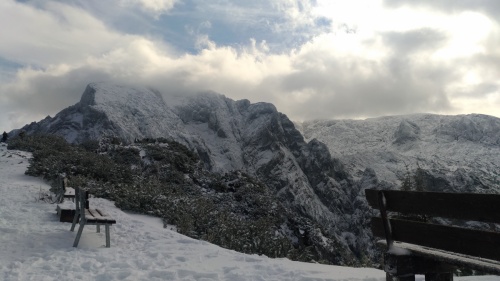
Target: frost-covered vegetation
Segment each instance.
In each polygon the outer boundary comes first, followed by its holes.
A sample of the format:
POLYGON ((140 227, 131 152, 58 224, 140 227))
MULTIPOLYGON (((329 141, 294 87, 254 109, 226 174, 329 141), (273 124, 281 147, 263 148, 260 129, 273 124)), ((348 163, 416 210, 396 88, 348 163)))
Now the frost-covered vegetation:
POLYGON ((322 230, 307 219, 293 214, 281 205, 265 184, 240 171, 234 171, 223 174, 218 174, 205 170, 198 156, 179 143, 165 139, 144 139, 129 145, 123 145, 119 139, 110 137, 75 145, 68 144, 63 138, 52 135, 32 135, 13 138, 9 142, 9 149, 14 149, 32 152, 33 156, 26 174, 42 177, 56 187, 59 183, 59 176, 64 173, 68 178, 71 186, 77 186, 87 189, 96 196, 113 200, 117 206, 125 210, 148 214, 163 218, 165 225, 176 225, 178 232, 194 238, 205 240, 224 247, 246 253, 264 254, 270 257, 287 257, 294 260, 309 261, 315 260, 327 263, 344 263, 352 258, 343 252, 329 253, 320 247, 322 240, 322 230))

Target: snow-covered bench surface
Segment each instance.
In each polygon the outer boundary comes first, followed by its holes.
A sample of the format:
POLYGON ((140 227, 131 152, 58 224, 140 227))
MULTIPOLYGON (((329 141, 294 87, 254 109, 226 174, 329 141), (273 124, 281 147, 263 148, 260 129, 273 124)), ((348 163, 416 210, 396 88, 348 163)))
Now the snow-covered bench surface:
MULTIPOLYGON (((393 254, 400 255, 411 254, 454 265, 464 267, 470 267, 471 265, 475 268, 483 268, 483 271, 488 272, 498 272, 500 275, 500 262, 493 260, 480 258, 452 252, 445 251, 438 249, 400 242, 395 242, 388 251, 393 254)), ((384 240, 380 240, 376 243, 387 247, 387 242, 384 240)))
POLYGON ((71 187, 66 187, 66 189, 64 195, 65 198, 74 198, 75 196, 75 189, 71 187))

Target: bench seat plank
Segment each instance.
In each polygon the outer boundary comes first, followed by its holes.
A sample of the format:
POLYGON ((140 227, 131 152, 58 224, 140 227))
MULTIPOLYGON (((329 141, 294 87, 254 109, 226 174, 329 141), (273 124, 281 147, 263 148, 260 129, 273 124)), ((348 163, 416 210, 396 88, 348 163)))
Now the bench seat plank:
POLYGON ((75 196, 75 190, 71 187, 66 187, 64 194, 64 197, 67 198, 74 198, 75 196))
POLYGON ((100 223, 104 223, 113 224, 117 222, 108 215, 107 216, 100 213, 98 209, 86 209, 86 218, 88 222, 97 223, 102 222, 100 223))
POLYGON ((95 210, 100 213, 101 216, 106 217, 111 217, 107 212, 102 209, 100 209, 96 208, 95 210))
MULTIPOLYGON (((423 246, 408 243, 400 242, 394 242, 394 247, 408 250, 414 255, 438 261, 456 266, 469 268, 483 272, 487 273, 496 274, 500 274, 500 262, 493 260, 481 258, 473 257, 466 255, 423 246)), ((383 240, 378 240, 377 244, 387 247, 387 242, 383 240)))
MULTIPOLYGON (((463 253, 467 255, 491 259, 500 260, 500 233, 489 231, 468 229, 464 228, 411 221, 393 218, 389 220, 391 225, 393 238, 395 241, 404 242, 435 248, 439 248, 447 251, 463 253)), ((382 218, 377 217, 372 217, 372 231, 374 236, 383 238, 385 235, 382 218)))
MULTIPOLYGON (((500 194, 494 194, 456 193, 432 192, 402 191, 397 190, 385 190, 383 191, 387 204, 386 209, 389 211, 411 214, 421 214, 436 217, 442 217, 487 222, 500 222, 500 194)), ((381 190, 367 189, 365 191, 366 198, 370 206, 375 209, 379 209, 378 200, 378 194, 381 190)))
POLYGON ((106 223, 115 224, 116 222, 116 220, 115 220, 107 213, 101 209, 95 209, 95 211, 99 213, 101 217, 105 219, 108 222, 106 223))

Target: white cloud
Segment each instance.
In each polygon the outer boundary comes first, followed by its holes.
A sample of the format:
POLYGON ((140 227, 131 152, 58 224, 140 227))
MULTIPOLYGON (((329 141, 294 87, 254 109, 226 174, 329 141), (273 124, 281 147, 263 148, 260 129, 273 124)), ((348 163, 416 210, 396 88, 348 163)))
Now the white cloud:
POLYGON ((173 8, 174 6, 178 1, 179 0, 122 0, 122 2, 126 5, 135 5, 139 6, 142 10, 152 15, 156 18, 157 18, 163 14, 165 14, 173 8))
MULTIPOLYGON (((500 86, 497 82, 500 53, 497 48, 499 29, 497 24, 477 14, 455 14, 441 17, 441 22, 434 21, 436 14, 432 11, 427 18, 436 25, 423 24, 392 30, 384 23, 372 23, 364 16, 341 17, 348 26, 357 26, 357 33, 347 33, 335 28, 311 36, 310 40, 294 48, 277 53, 272 52, 266 42, 253 39, 237 46, 224 46, 198 31, 192 34, 198 38, 199 53, 193 54, 173 51, 169 44, 157 38, 122 33, 108 27, 101 20, 84 10, 56 2, 47 2, 40 8, 8 0, 0 2, 0 25, 8 24, 13 27, 0 35, 0 56, 27 66, 0 85, 0 126, 11 129, 56 113, 62 109, 77 102, 87 83, 106 80, 142 84, 154 87, 165 93, 191 93, 206 90, 214 90, 235 99, 247 98, 254 102, 265 101, 274 103, 279 110, 296 120, 345 117, 354 118, 420 112, 451 113, 481 112, 493 115, 500 106, 500 86), (477 21, 478 27, 487 28, 470 42, 458 41, 460 28, 449 27, 464 17, 477 21), (457 42, 470 46, 479 46, 480 50, 458 52, 451 56, 438 55, 452 48, 458 48, 457 42), (491 88, 478 86, 492 84, 491 88)), ((283 0, 285 10, 290 9, 290 18, 299 17, 292 10, 309 9, 311 17, 326 16, 328 12, 319 15, 313 6, 300 7, 283 0)), ((370 11, 391 20, 391 12, 375 5, 370 11)), ((355 6, 343 7, 343 1, 332 7, 331 17, 341 14, 340 8, 351 10, 355 6)), ((215 29, 213 24, 201 21, 200 29, 215 29)), ((399 8, 393 12, 398 13, 408 8, 399 8)), ((402 21, 400 16, 392 15, 402 21)))
MULTIPOLYGON (((310 26, 314 25, 314 21, 315 17, 312 13, 314 8, 314 1, 306 0, 276 0, 271 3, 272 6, 280 12, 284 13, 289 20, 287 24, 291 25, 292 29, 300 26, 310 26)), ((290 30, 290 27, 286 28, 290 30)))
POLYGON ((0 1, 0 25, 4 27, 0 33, 0 56, 21 64, 43 67, 53 64, 65 63, 70 64, 77 63, 91 54, 104 54, 109 50, 121 45, 130 36, 118 34, 109 30, 102 22, 80 9, 60 3, 46 1, 41 9, 10 0, 0 1))

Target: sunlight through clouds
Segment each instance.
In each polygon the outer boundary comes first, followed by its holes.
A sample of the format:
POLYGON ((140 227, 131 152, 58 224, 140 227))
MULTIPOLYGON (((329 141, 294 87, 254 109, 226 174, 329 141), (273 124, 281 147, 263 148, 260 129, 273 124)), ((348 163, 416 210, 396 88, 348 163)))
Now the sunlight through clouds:
POLYGON ((293 120, 324 118, 356 118, 424 112, 453 114, 472 113, 499 114, 494 110, 500 108, 500 94, 498 81, 500 57, 500 30, 498 21, 480 10, 435 8, 431 5, 388 5, 386 1, 311 1, 281 0, 270 3, 262 0, 253 2, 235 1, 178 1, 112 0, 106 3, 95 0, 67 2, 49 1, 20 1, 0 0, 0 24, 10 27, 0 32, 0 100, 0 110, 7 113, 0 117, 2 127, 15 128, 57 112, 77 102, 87 83, 99 81, 110 81, 118 83, 133 83, 156 88, 165 94, 188 94, 210 90, 221 93, 231 98, 270 102, 293 120), (133 28, 124 23, 134 13, 133 28), (115 17, 101 17, 115 12, 115 17))

